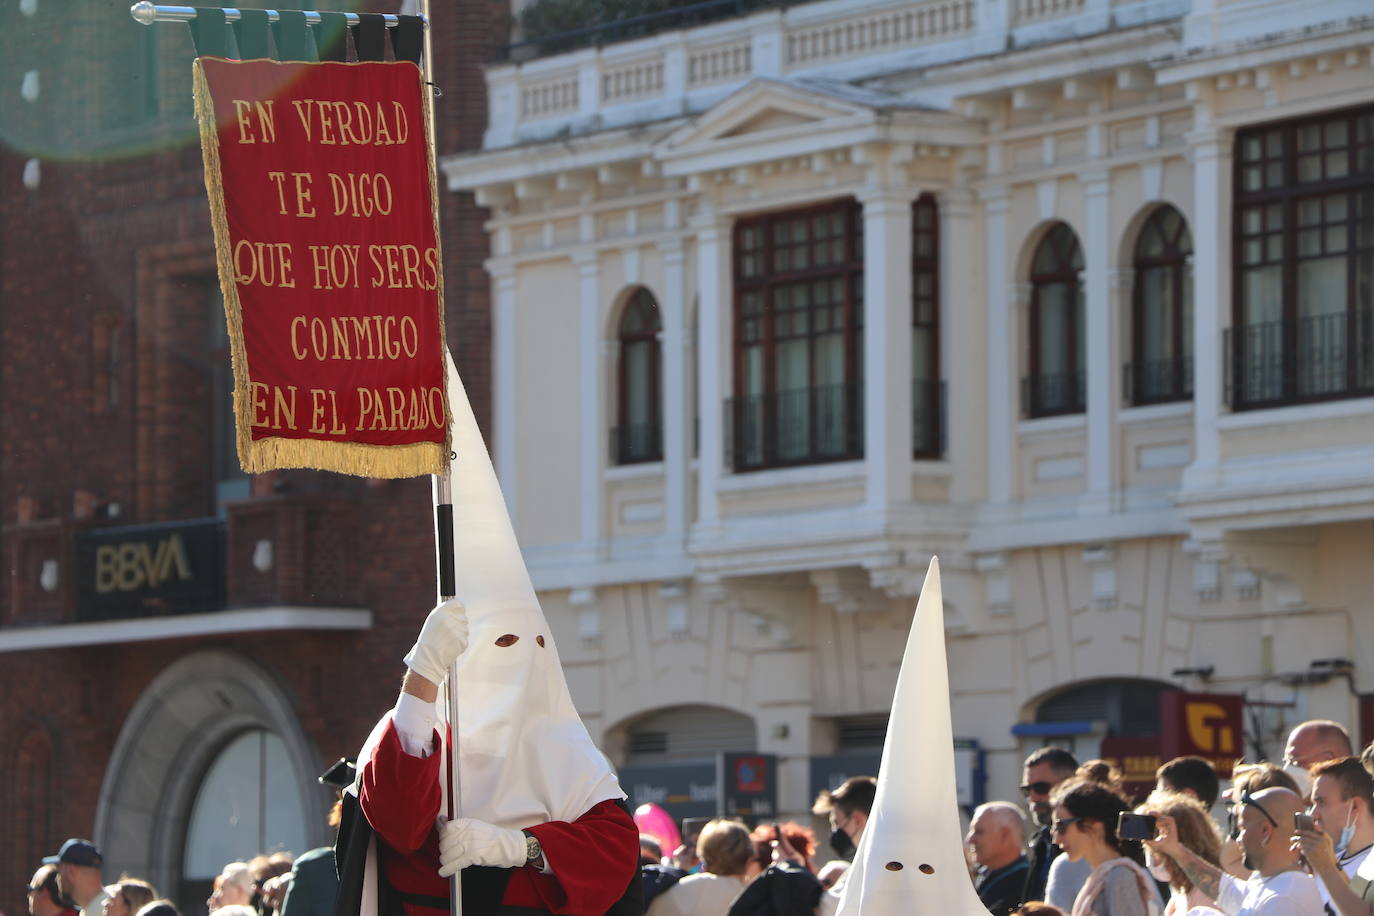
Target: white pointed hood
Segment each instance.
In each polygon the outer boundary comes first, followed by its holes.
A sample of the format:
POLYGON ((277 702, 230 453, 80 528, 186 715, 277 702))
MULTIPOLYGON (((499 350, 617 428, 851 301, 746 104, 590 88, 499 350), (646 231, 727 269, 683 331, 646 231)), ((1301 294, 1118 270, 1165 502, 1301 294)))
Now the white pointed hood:
POLYGON ((451 442, 456 457, 451 464, 456 597, 466 605, 471 642, 454 667, 458 681, 457 754, 459 777, 459 815, 517 829, 552 820, 573 821, 599 802, 626 797, 609 762, 592 741, 572 702, 553 637, 529 578, 500 488, 468 399, 450 355, 448 362, 448 396, 452 413, 451 442), (511 646, 496 645, 505 636, 519 637, 511 646))
MULTIPOLYGON (((469 645, 449 674, 458 681, 457 749, 458 815, 516 829, 550 821, 573 821, 602 801, 625 798, 612 766, 590 738, 572 702, 551 631, 541 609, 519 549, 500 488, 465 391, 450 356, 448 360, 448 398, 452 414, 451 441, 455 457, 450 466, 454 522, 455 596, 464 603, 469 619, 469 645)), ((391 717, 390 713, 379 722, 359 753, 359 762, 369 760, 391 717)))
POLYGON ((873 806, 846 879, 836 916, 906 916, 910 914, 941 914, 945 916, 988 916, 968 876, 957 804, 942 600, 938 561, 932 558, 917 606, 894 696, 873 806))

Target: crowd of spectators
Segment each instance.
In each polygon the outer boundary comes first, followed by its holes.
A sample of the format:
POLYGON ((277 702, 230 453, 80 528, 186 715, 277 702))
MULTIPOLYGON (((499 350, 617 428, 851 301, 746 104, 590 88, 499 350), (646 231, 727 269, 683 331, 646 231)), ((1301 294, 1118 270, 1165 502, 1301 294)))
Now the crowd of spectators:
POLYGON ((1210 761, 1196 757, 1177 758, 1157 768, 1153 790, 1133 798, 1113 765, 1099 759, 1080 765, 1066 749, 1042 747, 1025 759, 1021 787, 1026 809, 1005 800, 981 805, 973 813, 966 839, 971 871, 982 902, 996 916, 1374 916, 1374 744, 1356 757, 1347 732, 1339 723, 1321 720, 1302 723, 1290 732, 1282 763, 1236 764, 1226 792, 1210 761))
MULTIPOLYGON (((1374 916, 1374 744, 1356 757, 1347 732, 1334 721, 1310 721, 1291 730, 1281 765, 1237 763, 1226 792, 1210 761, 1196 757, 1177 758, 1158 768, 1151 792, 1133 798, 1114 765, 1100 759, 1080 763, 1064 748, 1043 747, 1025 758, 1020 789, 1025 804, 991 801, 973 810, 965 840, 972 881, 991 916, 1374 916)), ((876 779, 856 776, 818 798, 812 813, 828 819, 831 832, 824 842, 840 857, 825 861, 813 829, 794 822, 760 824, 752 830, 735 820, 714 819, 685 839, 641 835, 641 872, 647 916, 831 916, 843 892, 848 864, 864 833, 876 794, 876 779)), ((295 858, 282 851, 224 865, 205 904, 209 916, 331 916, 336 879, 331 848, 324 847, 295 858)), ((126 874, 105 885, 100 851, 89 840, 71 839, 41 863, 27 887, 30 916, 155 916, 183 916, 150 882, 126 874)))

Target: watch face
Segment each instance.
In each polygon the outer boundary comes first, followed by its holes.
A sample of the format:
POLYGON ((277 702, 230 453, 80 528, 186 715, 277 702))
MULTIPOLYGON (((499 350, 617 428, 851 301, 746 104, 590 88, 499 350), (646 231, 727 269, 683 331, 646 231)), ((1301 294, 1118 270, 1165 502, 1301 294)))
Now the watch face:
POLYGON ((542 849, 537 838, 532 835, 526 835, 526 845, 527 861, 535 861, 542 853, 542 849))

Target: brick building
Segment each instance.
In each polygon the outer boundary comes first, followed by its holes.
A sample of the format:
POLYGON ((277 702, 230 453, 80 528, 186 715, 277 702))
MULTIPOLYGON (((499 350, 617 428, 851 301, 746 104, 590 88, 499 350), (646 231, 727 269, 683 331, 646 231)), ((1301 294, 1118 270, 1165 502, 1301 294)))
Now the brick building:
MULTIPOLYGON (((200 156, 190 115, 190 36, 183 26, 139 27, 122 4, 61 5, 27 0, 0 10, 0 109, 0 502, 5 576, 0 615, 0 912, 24 912, 21 888, 36 865, 68 836, 92 837, 105 851, 107 881, 128 869, 193 911, 206 896, 207 869, 256 849, 230 849, 252 837, 299 852, 330 839, 323 819, 331 798, 313 780, 327 762, 356 749, 397 688, 401 657, 434 594, 429 480, 369 481, 308 471, 243 477, 233 458, 229 370, 200 156)), ((439 152, 480 146, 487 101, 480 68, 503 38, 505 12, 489 0, 451 0, 434 4, 439 152)), ((449 339, 481 423, 489 418, 488 300, 482 212, 466 193, 441 196, 449 339)), ((373 3, 366 9, 395 12, 398 3, 373 3)))

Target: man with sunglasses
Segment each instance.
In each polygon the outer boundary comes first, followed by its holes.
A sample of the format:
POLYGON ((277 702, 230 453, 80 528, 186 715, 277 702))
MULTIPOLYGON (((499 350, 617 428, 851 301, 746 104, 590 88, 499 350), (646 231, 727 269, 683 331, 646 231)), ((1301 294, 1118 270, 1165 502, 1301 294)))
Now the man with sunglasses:
POLYGON ((1146 841, 1153 853, 1170 857, 1201 892, 1215 901, 1218 908, 1231 916, 1323 916, 1324 905, 1315 880, 1303 870, 1300 855, 1289 843, 1296 829, 1295 815, 1304 810, 1304 802, 1294 791, 1280 787, 1270 787, 1252 795, 1247 791, 1241 793, 1238 840, 1244 853, 1244 865, 1253 870, 1250 879, 1243 881, 1232 876, 1185 847, 1178 839, 1177 828, 1172 817, 1155 812, 1157 833, 1154 840, 1146 841))
POLYGON ((1063 748, 1051 746, 1033 752, 1025 761, 1020 789, 1039 828, 1031 838, 1027 850, 1029 868, 1021 897, 1022 902, 1044 900, 1050 865, 1060 851, 1050 834, 1052 810, 1049 799, 1052 790, 1076 772, 1078 764, 1073 755, 1063 748))

